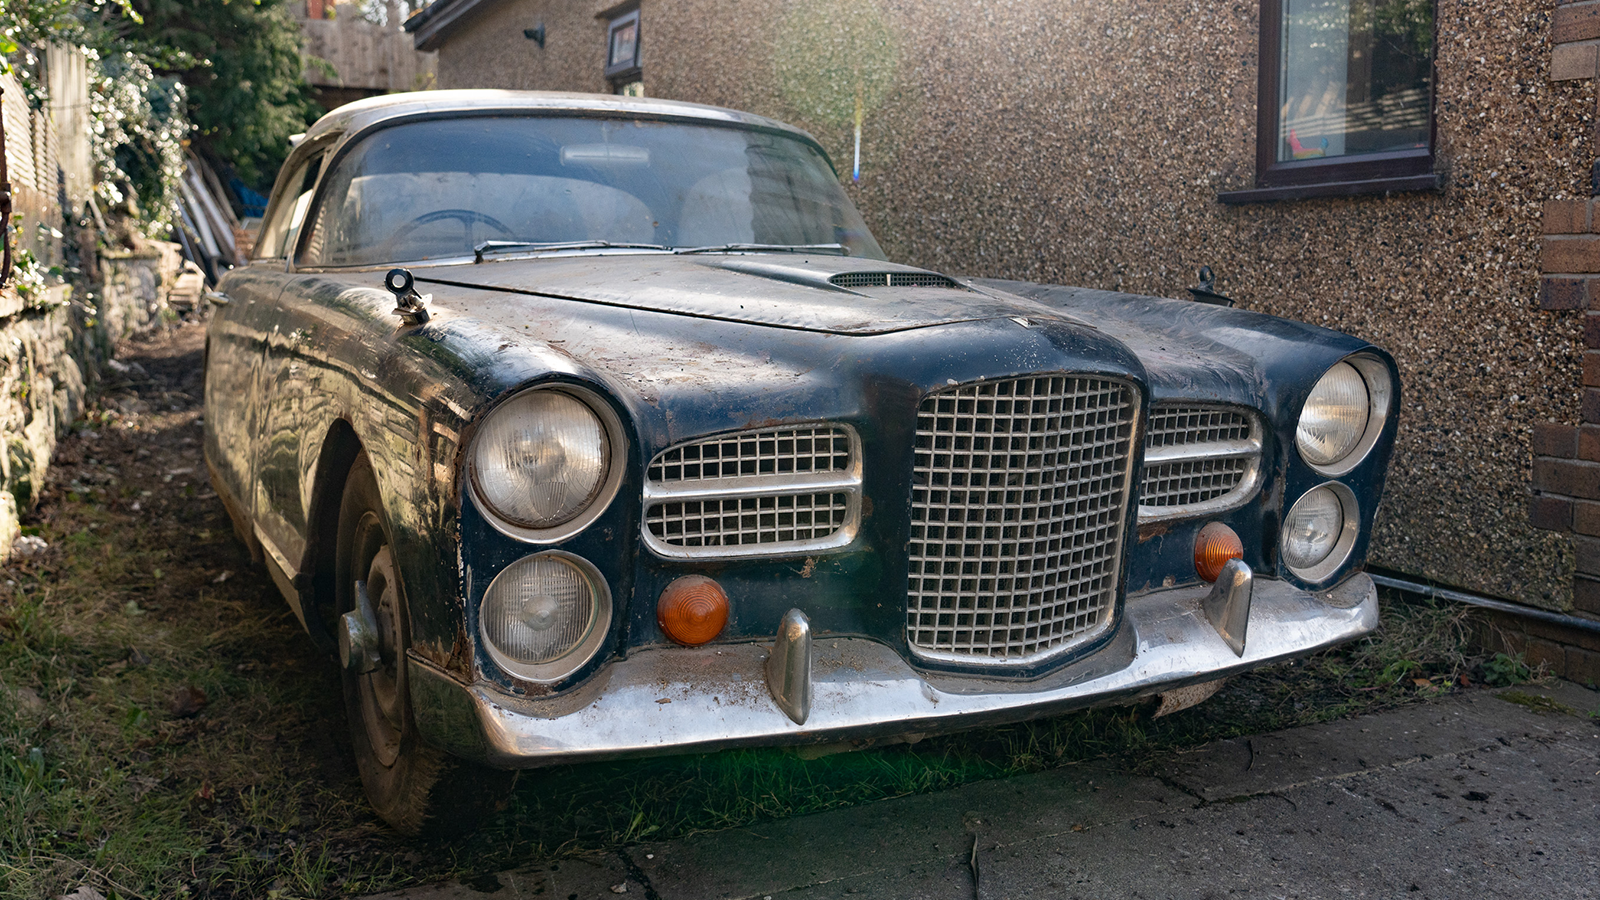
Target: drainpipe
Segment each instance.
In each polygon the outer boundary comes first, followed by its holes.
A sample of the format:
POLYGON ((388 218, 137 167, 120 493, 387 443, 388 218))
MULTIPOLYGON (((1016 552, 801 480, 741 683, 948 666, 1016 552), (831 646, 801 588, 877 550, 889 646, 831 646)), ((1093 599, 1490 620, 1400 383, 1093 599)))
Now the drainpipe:
POLYGON ((1565 628, 1600 634, 1600 621, 1540 609, 1504 601, 1473 593, 1441 588, 1391 576, 1368 572, 1375 584, 1393 589, 1438 599, 1442 599, 1543 622, 1565 628))

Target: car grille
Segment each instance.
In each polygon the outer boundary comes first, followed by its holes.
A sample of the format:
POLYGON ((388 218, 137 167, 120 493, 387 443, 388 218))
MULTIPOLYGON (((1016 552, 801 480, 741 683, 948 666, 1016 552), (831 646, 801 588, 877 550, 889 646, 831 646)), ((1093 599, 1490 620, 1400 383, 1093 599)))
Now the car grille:
POLYGON ((1258 418, 1242 409, 1217 406, 1157 405, 1152 406, 1145 444, 1145 465, 1139 504, 1139 521, 1151 521, 1215 513, 1238 505, 1248 499, 1257 484, 1262 443, 1258 418))
POLYGON ((848 426, 826 424, 774 428, 736 432, 677 445, 658 453, 647 469, 643 513, 645 543, 657 554, 671 558, 721 558, 781 555, 838 548, 850 543, 859 527, 861 486, 859 438, 848 426))
POLYGON ((849 272, 833 276, 828 280, 833 285, 844 288, 877 287, 927 287, 961 289, 961 285, 947 277, 933 273, 917 272, 849 272))
POLYGON ((915 447, 907 610, 907 640, 917 655, 956 662, 1006 664, 1028 663, 1091 639, 1110 623, 1116 597, 1130 482, 1130 444, 1140 405, 1136 388, 1123 381, 1097 377, 1051 374, 951 386, 928 395, 919 406, 915 447))

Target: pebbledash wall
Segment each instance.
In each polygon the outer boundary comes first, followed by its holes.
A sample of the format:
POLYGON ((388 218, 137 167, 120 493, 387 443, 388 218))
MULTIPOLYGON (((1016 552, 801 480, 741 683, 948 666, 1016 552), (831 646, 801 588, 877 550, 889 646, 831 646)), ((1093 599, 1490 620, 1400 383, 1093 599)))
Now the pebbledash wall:
MULTIPOLYGON (((83 268, 77 291, 62 283, 21 293, 13 283, 0 290, 0 562, 8 558, 19 531, 19 517, 38 501, 58 437, 78 418, 118 340, 160 321, 182 263, 177 244, 146 241, 138 251, 97 252, 93 235, 85 235, 72 259, 83 268)), ((46 53, 42 72, 51 100, 39 109, 29 108, 21 85, 12 74, 0 75, 0 115, 3 119, 7 173, 15 194, 16 226, 9 236, 14 246, 31 252, 44 267, 62 264, 70 255, 64 242, 81 234, 76 225, 91 186, 87 110, 87 74, 81 53, 53 48, 46 53)))
MULTIPOLYGON (((641 0, 642 81, 645 94, 745 109, 796 123, 817 135, 846 174, 852 165, 856 95, 862 96, 861 179, 849 188, 891 257, 937 270, 1184 297, 1200 265, 1214 267, 1220 288, 1245 307, 1312 322, 1369 338, 1397 355, 1404 391, 1399 440, 1374 546, 1374 563, 1415 577, 1600 622, 1600 280, 1600 209, 1593 209, 1600 0, 1438 0, 1436 7, 1435 190, 1229 205, 1218 194, 1254 187, 1260 0, 851 0, 727 3, 708 0, 641 0)), ((438 49, 438 86, 603 91, 606 19, 625 9, 589 0, 438 0, 407 24, 423 49, 438 49), (544 47, 524 35, 542 24, 544 47)), ((1600 634, 1502 618, 1492 638, 1579 680, 1600 680, 1600 634)))

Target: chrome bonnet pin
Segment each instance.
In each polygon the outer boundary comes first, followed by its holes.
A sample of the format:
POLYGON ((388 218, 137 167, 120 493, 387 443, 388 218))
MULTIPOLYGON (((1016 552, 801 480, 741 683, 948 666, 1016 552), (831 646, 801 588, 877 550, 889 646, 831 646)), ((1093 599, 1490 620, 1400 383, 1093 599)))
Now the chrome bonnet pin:
POLYGON ((396 297, 396 306, 392 313, 399 316, 406 325, 418 325, 427 323, 431 318, 425 306, 432 301, 431 295, 419 295, 414 289, 414 278, 411 272, 404 268, 393 268, 385 275, 385 287, 396 297))

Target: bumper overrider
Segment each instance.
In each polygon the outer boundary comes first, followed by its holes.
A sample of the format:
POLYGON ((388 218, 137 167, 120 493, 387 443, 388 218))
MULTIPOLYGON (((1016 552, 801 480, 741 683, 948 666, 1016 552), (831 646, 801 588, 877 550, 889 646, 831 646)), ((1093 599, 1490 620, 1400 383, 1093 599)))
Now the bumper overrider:
POLYGON ((1295 658, 1370 633, 1378 624, 1377 594, 1372 579, 1359 571, 1327 591, 1307 592, 1279 579, 1253 578, 1237 563, 1215 588, 1204 584, 1129 595, 1116 637, 1094 653, 1043 677, 1027 682, 920 671, 885 644, 870 639, 810 634, 802 611, 783 617, 775 643, 723 643, 696 648, 662 647, 632 651, 571 692, 539 698, 515 697, 486 682, 466 684, 413 653, 409 658, 409 688, 416 721, 424 737, 455 755, 501 768, 520 768, 675 752, 703 752, 739 746, 817 744, 920 736, 1030 719, 1081 708, 1119 703, 1217 679, 1273 661, 1295 658))

